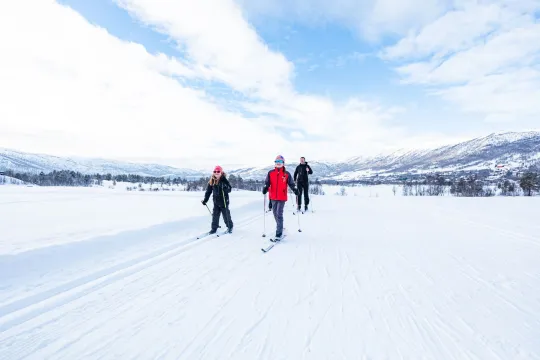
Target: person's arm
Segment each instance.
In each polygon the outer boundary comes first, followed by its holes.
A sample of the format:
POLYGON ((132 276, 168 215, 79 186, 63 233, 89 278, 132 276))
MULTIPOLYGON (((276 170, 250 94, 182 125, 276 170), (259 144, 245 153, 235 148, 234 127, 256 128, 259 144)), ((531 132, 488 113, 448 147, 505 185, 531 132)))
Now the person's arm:
POLYGON ((308 169, 308 173, 309 175, 313 174, 313 172, 311 168, 307 163, 306 161, 306 165, 308 169))
POLYGON ((229 182, 227 178, 223 178, 222 181, 223 181, 223 185, 222 188, 224 192, 229 193, 232 191, 232 187, 229 182))
POLYGON ((298 181, 297 180, 298 173, 299 167, 300 166, 297 166, 294 173, 294 182, 298 181))
POLYGON ((298 191, 296 187, 292 177, 290 173, 287 170, 288 177, 287 175, 288 181, 288 185, 292 190, 295 195, 298 195, 298 191))
POLYGON ((265 186, 263 188, 263 194, 266 194, 268 192, 270 185, 270 172, 268 172, 265 179, 265 186))
POLYGON ((205 193, 204 200, 202 202, 205 206, 208 201, 210 196, 210 195, 212 191, 212 187, 209 183, 207 186, 207 188, 205 193))

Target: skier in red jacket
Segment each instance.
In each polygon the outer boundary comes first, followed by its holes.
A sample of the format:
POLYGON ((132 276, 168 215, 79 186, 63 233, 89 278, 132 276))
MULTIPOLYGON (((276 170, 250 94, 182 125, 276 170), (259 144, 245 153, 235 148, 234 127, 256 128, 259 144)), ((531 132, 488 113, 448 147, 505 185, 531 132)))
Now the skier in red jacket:
POLYGON ((284 156, 278 155, 275 160, 275 168, 268 173, 265 180, 265 185, 263 189, 263 194, 268 193, 272 204, 272 208, 277 227, 276 230, 276 238, 281 238, 283 229, 283 212, 285 203, 287 200, 287 185, 291 188, 297 197, 298 195, 298 191, 295 186, 292 176, 285 168, 284 156))

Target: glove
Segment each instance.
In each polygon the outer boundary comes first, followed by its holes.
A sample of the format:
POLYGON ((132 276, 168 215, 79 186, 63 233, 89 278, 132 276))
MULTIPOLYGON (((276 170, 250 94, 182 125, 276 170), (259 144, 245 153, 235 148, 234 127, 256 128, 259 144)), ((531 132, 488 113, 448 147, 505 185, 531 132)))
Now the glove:
POLYGON ((298 188, 297 190, 296 187, 293 191, 296 196, 300 195, 299 194, 298 188))
POLYGON ((265 195, 268 191, 268 189, 265 185, 265 187, 263 187, 262 193, 265 195))
POLYGON ((200 202, 204 205, 206 205, 207 201, 203 200, 200 202))

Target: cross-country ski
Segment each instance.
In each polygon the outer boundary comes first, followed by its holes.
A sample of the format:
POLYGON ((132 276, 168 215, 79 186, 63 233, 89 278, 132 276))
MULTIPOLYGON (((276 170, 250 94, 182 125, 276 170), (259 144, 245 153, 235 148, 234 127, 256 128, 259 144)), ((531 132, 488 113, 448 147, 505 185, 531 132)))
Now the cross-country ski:
POLYGON ((262 247, 261 250, 266 253, 267 252, 272 249, 275 245, 285 239, 286 235, 282 235, 281 237, 277 238, 278 237, 271 238, 270 237, 269 242, 267 245, 262 247))

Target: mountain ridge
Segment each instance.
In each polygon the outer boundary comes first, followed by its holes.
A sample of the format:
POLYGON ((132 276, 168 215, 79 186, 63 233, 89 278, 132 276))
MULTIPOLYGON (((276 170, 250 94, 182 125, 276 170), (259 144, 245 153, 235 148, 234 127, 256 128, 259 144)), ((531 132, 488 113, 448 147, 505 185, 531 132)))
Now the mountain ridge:
POLYGON ((25 172, 47 172, 65 170, 76 171, 85 174, 93 174, 98 173, 105 174, 109 173, 113 175, 124 174, 135 174, 145 176, 198 178, 204 174, 201 171, 187 168, 179 168, 160 164, 142 163, 137 163, 110 159, 94 158, 79 158, 62 157, 51 155, 32 153, 28 153, 12 149, 0 148, 0 170, 9 170, 25 172))
MULTIPOLYGON (((419 174, 433 172, 457 172, 486 170, 495 171, 497 164, 503 164, 505 168, 520 169, 533 165, 540 165, 540 131, 525 131, 523 132, 504 132, 494 133, 455 144, 447 145, 432 149, 399 149, 390 153, 384 153, 372 157, 358 156, 339 162, 326 162, 310 161, 314 171, 312 178, 318 178, 322 180, 360 180, 365 178, 413 173, 419 174)), ((200 170, 158 164, 130 162, 97 158, 72 158, 41 154, 27 153, 16 150, 0 148, 0 171, 8 170, 30 172, 49 172, 55 170, 71 170, 86 174, 133 174, 160 177, 184 177, 190 179, 196 179, 209 174, 200 170)), ((243 166, 226 172, 248 179, 264 179, 268 170, 272 169, 272 163, 267 166, 243 166)), ((287 167, 293 173, 296 164, 287 167)))

